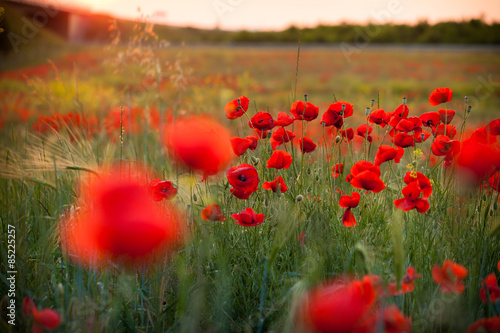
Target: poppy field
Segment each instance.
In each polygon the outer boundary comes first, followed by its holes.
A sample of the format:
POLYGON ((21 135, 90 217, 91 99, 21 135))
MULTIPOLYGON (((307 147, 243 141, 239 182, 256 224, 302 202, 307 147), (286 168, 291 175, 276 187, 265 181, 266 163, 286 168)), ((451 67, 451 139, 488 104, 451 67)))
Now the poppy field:
POLYGON ((146 29, 128 45, 39 51, 51 61, 41 63, 26 56, 5 57, 0 74, 0 161, 1 331, 15 332, 500 332, 500 126, 498 73, 500 68, 497 51, 366 49, 348 53, 328 48, 217 47, 200 46, 159 48, 150 46, 156 35, 146 29))

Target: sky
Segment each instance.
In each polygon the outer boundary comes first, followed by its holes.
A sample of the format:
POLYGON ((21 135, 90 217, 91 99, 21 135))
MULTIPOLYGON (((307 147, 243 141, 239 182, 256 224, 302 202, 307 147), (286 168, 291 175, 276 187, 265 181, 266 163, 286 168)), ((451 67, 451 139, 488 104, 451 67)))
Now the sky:
POLYGON ((481 17, 488 22, 500 21, 500 0, 341 0, 139 0, 52 0, 64 4, 77 4, 93 12, 110 14, 118 17, 135 19, 139 17, 138 8, 140 7, 142 13, 150 17, 151 21, 179 26, 189 26, 205 28, 218 28, 228 30, 282 30, 293 24, 300 27, 314 26, 320 23, 327 24, 336 24, 342 22, 371 23, 415 23, 421 20, 426 20, 432 23, 445 20, 460 20, 481 17))

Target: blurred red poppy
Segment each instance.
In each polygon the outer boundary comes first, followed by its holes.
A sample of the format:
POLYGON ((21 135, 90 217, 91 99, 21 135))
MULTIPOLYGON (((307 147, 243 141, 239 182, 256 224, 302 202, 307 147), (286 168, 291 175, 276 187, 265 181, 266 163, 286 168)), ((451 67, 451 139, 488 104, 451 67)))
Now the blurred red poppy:
POLYGON ((431 149, 432 153, 437 156, 448 156, 452 157, 456 155, 460 152, 460 141, 452 140, 448 137, 443 135, 438 135, 434 140, 432 144, 431 149))
POLYGON ((320 123, 324 123, 324 127, 333 126, 339 129, 342 127, 344 118, 343 115, 341 107, 340 109, 336 107, 335 108, 335 104, 331 104, 327 111, 323 114, 320 123))
POLYGON ((484 144, 477 141, 478 137, 474 139, 474 135, 471 139, 464 140, 462 147, 458 155, 457 162, 461 176, 460 180, 467 182, 471 185, 477 185, 491 176, 496 170, 500 170, 500 150, 496 145, 490 144, 484 144))
POLYGON ((270 130, 274 128, 275 124, 273 119, 270 113, 262 111, 259 111, 250 119, 249 126, 256 129, 263 131, 264 130, 270 130))
POLYGON ((277 150, 273 152, 273 153, 267 162, 267 168, 283 169, 287 169, 292 163, 292 156, 288 153, 284 151, 277 150))
POLYGON ((415 171, 409 171, 405 174, 404 181, 407 185, 408 185, 412 183, 413 182, 417 182, 423 195, 423 198, 429 198, 432 193, 432 188, 431 181, 423 174, 419 172, 415 171))
POLYGON ((486 127, 480 127, 475 130, 472 134, 470 138, 470 142, 477 144, 486 144, 484 145, 495 144, 497 141, 497 136, 488 133, 486 127))
POLYGON ((394 145, 395 145, 402 148, 413 147, 415 146, 415 142, 414 135, 409 134, 402 132, 396 134, 393 140, 394 145))
POLYGON ((370 162, 366 161, 359 161, 355 163, 351 169, 351 177, 350 184, 356 188, 363 189, 377 193, 381 191, 386 187, 382 180, 379 178, 381 173, 379 167, 374 165, 370 162))
POLYGON ((160 201, 164 199, 169 200, 173 198, 177 193, 177 188, 174 187, 172 181, 163 181, 159 179, 154 179, 149 185, 148 189, 151 196, 154 201, 160 201))
POLYGON ((45 309, 38 311, 32 299, 26 296, 23 300, 23 305, 22 305, 24 316, 28 317, 33 316, 34 321, 32 329, 32 332, 35 333, 45 332, 47 330, 53 331, 60 326, 61 320, 60 316, 55 310, 49 309, 45 309))
POLYGON ((277 192, 278 188, 278 184, 279 184, 279 188, 281 193, 283 193, 287 191, 288 189, 284 181, 281 176, 277 176, 275 180, 271 182, 264 182, 263 185, 263 189, 268 190, 272 190, 273 192, 277 192))
POLYGON ((277 120, 275 122, 275 126, 280 126, 285 127, 291 124, 295 121, 295 118, 292 117, 287 114, 288 113, 283 112, 279 112, 277 116, 277 120))
POLYGON ((451 101, 452 96, 453 92, 452 90, 446 87, 439 87, 441 88, 437 88, 432 92, 431 93, 429 97, 429 101, 430 105, 435 106, 440 104, 443 103, 451 101))
POLYGON ((201 214, 201 218, 206 221, 224 221, 225 219, 220 208, 217 204, 212 204, 207 205, 202 211, 201 214))
POLYGON ((338 163, 331 167, 332 172, 332 176, 335 178, 336 178, 341 174, 343 173, 343 163, 338 163))
POLYGON ((433 129, 441 122, 441 118, 439 113, 437 112, 429 112, 422 114, 420 117, 423 126, 432 128, 433 129))
POLYGON ((469 326, 467 330, 467 333, 496 333, 500 332, 500 316, 496 316, 496 317, 487 318, 483 318, 478 320, 469 326))
POLYGON ((310 137, 304 137, 299 140, 299 145, 302 152, 303 153, 308 153, 313 152, 316 148, 317 146, 310 137))
POLYGON ((500 287, 498 286, 498 282, 495 274, 491 273, 482 281, 481 286, 480 293, 479 295, 481 299, 484 303, 488 303, 488 298, 490 302, 494 303, 498 300, 500 300, 500 287), (486 297, 488 293, 489 297, 486 297))
POLYGON ((414 280, 417 278, 422 278, 422 274, 416 274, 415 271, 414 267, 408 267, 406 271, 406 273, 401 282, 401 289, 397 289, 396 284, 397 283, 393 283, 389 284, 389 288, 391 292, 392 295, 400 295, 406 293, 413 292, 415 288, 415 284, 414 280))
POLYGON ((347 141, 350 142, 354 137, 354 132, 352 128, 347 128, 346 130, 342 130, 341 133, 342 137, 347 138, 347 141))
POLYGON ((367 124, 361 124, 357 129, 357 135, 362 137, 365 138, 367 136, 367 140, 367 141, 371 143, 372 142, 372 138, 369 134, 371 134, 373 130, 373 127, 371 126, 367 126, 367 124), (367 135, 367 131, 368 133, 368 137, 367 135))
POLYGON ((369 116, 369 122, 372 123, 380 125, 383 129, 387 124, 386 119, 386 114, 384 110, 382 109, 379 109, 372 111, 369 116))
POLYGON ((240 156, 244 154, 250 147, 253 143, 253 141, 249 139, 245 138, 235 137, 230 139, 231 145, 234 153, 238 156, 240 156))
POLYGON ((148 190, 144 168, 128 166, 126 167, 112 167, 99 173, 99 176, 91 175, 84 179, 79 186, 81 193, 77 203, 79 211, 67 215, 65 219, 61 221, 60 232, 62 248, 69 258, 74 260, 83 265, 94 266, 107 265, 110 261, 128 268, 134 268, 140 265, 147 265, 163 257, 181 242, 183 237, 183 218, 179 211, 172 205, 157 206, 151 201, 148 190))
POLYGON ((390 305, 386 307, 381 309, 380 309, 372 316, 367 319, 360 328, 353 332, 373 333, 377 332, 386 333, 394 333, 411 332, 411 319, 403 315, 400 311, 396 305, 390 305))
POLYGON ((448 124, 446 125, 442 123, 438 125, 433 131, 434 136, 443 135, 450 137, 452 139, 454 138, 457 132, 455 125, 451 124, 448 124))
POLYGON ((440 109, 439 108, 438 113, 439 113, 441 122, 445 124, 449 124, 453 119, 455 115, 455 111, 454 110, 440 109))
POLYGON ((375 301, 376 293, 373 280, 366 276, 362 281, 358 280, 350 282, 335 282, 322 286, 317 287, 306 295, 304 297, 298 308, 298 316, 300 323, 307 329, 316 332, 356 332, 361 326, 366 317, 370 312, 375 301))
POLYGON ((349 117, 353 115, 353 104, 343 101, 337 101, 329 106, 328 110, 330 110, 330 112, 334 112, 345 118, 349 117))
POLYGON ((235 119, 240 117, 248 110, 249 104, 249 100, 246 96, 242 96, 238 98, 231 101, 226 104, 224 109, 225 111, 226 117, 229 119, 235 119))
POLYGON ((354 208, 358 206, 360 198, 360 194, 357 192, 353 192, 351 196, 346 195, 340 197, 339 204, 342 207, 347 208, 344 213, 342 219, 343 225, 347 227, 351 227, 356 225, 356 221, 354 216, 351 212, 351 208, 354 208))
POLYGON ((492 121, 485 126, 486 129, 489 134, 497 136, 500 135, 500 119, 497 119, 492 121))
POLYGON ((224 169, 234 156, 230 141, 231 136, 227 129, 214 120, 206 117, 190 117, 178 119, 167 127, 165 138, 166 146, 174 159, 180 163, 192 169, 203 172, 204 177, 215 174, 224 169))
POLYGON ((258 189, 259 179, 258 174, 256 170, 252 165, 245 163, 238 166, 232 167, 227 171, 227 177, 229 184, 234 187, 231 189, 231 193, 235 196, 240 199, 248 199, 248 197, 258 189))
POLYGON ((460 294, 465 290, 465 286, 462 280, 466 277, 468 272, 466 268, 461 265, 457 264, 450 260, 445 260, 442 267, 437 265, 433 266, 432 271, 432 275, 434 282, 440 285, 441 292, 446 293, 455 293, 460 294))
POLYGON ((239 214, 235 214, 231 215, 231 218, 236 219, 235 223, 241 225, 241 226, 250 227, 260 225, 264 220, 264 216, 262 213, 256 214, 254 210, 251 208, 246 208, 246 209, 242 211, 239 214))
POLYGON ((418 182, 412 182, 405 187, 404 187, 402 191, 404 198, 394 200, 394 205, 399 209, 404 211, 408 211, 416 208, 419 213, 425 213, 429 208, 429 204, 426 198, 419 198, 422 192, 418 182))
POLYGON ((249 135, 251 136, 246 136, 246 139, 248 139, 252 141, 251 146, 250 144, 249 149, 251 149, 253 151, 257 148, 259 137, 258 137, 255 135, 249 135))
POLYGON ((388 123, 388 125, 392 127, 396 127, 400 120, 408 117, 409 112, 409 108, 404 104, 401 104, 394 112, 388 123))
POLYGON ((317 117, 319 113, 319 108, 316 106, 308 102, 307 105, 305 102, 298 100, 293 103, 291 107, 290 112, 295 118, 295 120, 300 120, 311 121, 317 118, 317 117))
MULTIPOLYGON (((500 172, 498 172, 494 174, 489 178, 489 183, 488 181, 489 186, 499 192, 500 192, 500 172)), ((500 260, 499 262, 499 272, 500 270, 500 260)))
POLYGON ((385 162, 392 160, 394 160, 395 163, 399 163, 404 154, 404 149, 399 147, 398 148, 394 148, 388 145, 380 145, 376 154, 374 162, 375 165, 378 166, 385 162))
POLYGON ((284 129, 285 128, 281 127, 277 129, 279 130, 274 131, 271 137, 270 143, 271 143, 273 151, 274 150, 279 146, 290 141, 294 138, 295 138, 295 134, 294 133, 284 129))

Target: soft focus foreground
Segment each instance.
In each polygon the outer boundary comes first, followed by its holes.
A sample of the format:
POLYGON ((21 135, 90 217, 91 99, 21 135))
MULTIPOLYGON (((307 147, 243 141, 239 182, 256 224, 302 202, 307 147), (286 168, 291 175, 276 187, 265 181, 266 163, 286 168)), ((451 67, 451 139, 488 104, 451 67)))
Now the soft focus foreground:
MULTIPOLYGON (((221 48, 158 49, 137 46, 134 50, 126 48, 79 51, 52 58, 54 62, 26 67, 12 59, 8 60, 19 68, 0 73, 2 117, 1 243, 7 249, 7 224, 16 227, 16 307, 19 331, 44 330, 105 332, 224 331, 384 332, 474 332, 498 330, 500 311, 500 244, 499 194, 500 149, 499 90, 494 80, 500 69, 495 52, 365 49, 350 54, 328 49, 311 49, 221 48)), ((9 264, 5 255, 1 257, 3 269, 9 264)), ((7 296, 2 301, 2 311, 6 312, 7 296)))

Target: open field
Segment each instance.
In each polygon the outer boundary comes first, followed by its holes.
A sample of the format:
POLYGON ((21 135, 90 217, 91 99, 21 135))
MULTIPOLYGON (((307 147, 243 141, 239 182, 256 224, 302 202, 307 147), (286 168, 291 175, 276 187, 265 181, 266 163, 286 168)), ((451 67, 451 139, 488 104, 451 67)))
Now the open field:
POLYGON ((499 207, 500 125, 491 121, 500 118, 500 57, 497 49, 343 48, 301 46, 299 58, 295 47, 167 47, 160 50, 138 42, 130 47, 75 47, 40 51, 36 57, 23 54, 5 56, 0 69, 0 221, 1 331, 28 332, 33 325, 61 332, 283 332, 408 332, 410 323, 413 332, 464 332, 480 318, 500 319, 500 291, 496 277, 500 276, 500 212, 499 207), (259 110, 268 112, 276 122, 281 111, 296 121, 275 126, 267 136, 256 130, 270 118, 253 119, 259 110), (29 296, 39 309, 52 309, 49 328, 22 303, 29 296), (444 109, 456 110, 451 121, 446 114, 432 124, 423 124, 420 115, 444 109), (378 109, 397 112, 384 118, 384 127, 366 119, 378 109), (398 156, 382 161, 377 152, 384 145, 398 148, 398 156), (431 105, 428 98, 437 87, 449 87, 454 93, 436 97, 439 103, 431 105), (285 167, 271 166, 276 151, 293 161, 285 167), (310 137, 316 148, 302 153, 300 138, 310 137), (262 186, 280 176, 284 182, 275 192, 262 186), (335 101, 335 125, 322 118, 335 101), (293 102, 307 99, 312 117, 293 102), (156 179, 173 182, 158 190, 151 183, 156 179), (253 136, 231 147, 228 138, 253 136), (201 213, 209 204, 217 204, 222 211, 201 213), (240 119, 227 117, 247 106, 240 119), (259 215, 242 218, 247 207, 259 215), (333 171, 339 162, 344 166, 337 178, 333 171), (373 130, 363 136, 362 126, 372 125, 373 130), (409 137, 411 145, 390 137, 409 137), (15 299, 15 310, 10 311, 8 298, 15 299), (16 327, 9 324, 10 313, 14 313, 16 327), (341 131, 353 128, 353 139, 341 131), (15 256, 6 250, 15 243, 15 256))

